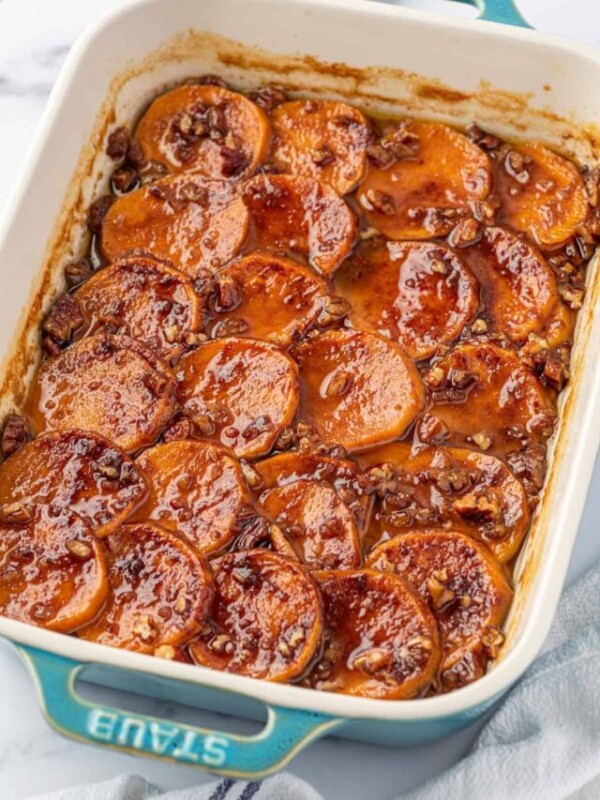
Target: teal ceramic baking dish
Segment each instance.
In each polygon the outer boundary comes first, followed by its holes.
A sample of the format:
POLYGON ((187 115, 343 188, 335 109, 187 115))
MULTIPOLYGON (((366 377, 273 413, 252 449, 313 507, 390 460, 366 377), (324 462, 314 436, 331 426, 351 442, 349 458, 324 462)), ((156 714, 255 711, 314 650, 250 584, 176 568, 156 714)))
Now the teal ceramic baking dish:
MULTIPOLYGON (((14 370, 14 352, 37 359, 35 326, 59 290, 63 265, 78 252, 84 237, 84 208, 106 183, 108 171, 103 146, 108 128, 131 118, 159 86, 193 74, 220 73, 235 86, 247 88, 284 79, 290 91, 350 99, 369 110, 403 113, 461 123, 473 121, 504 136, 541 139, 585 163, 597 162, 594 121, 600 117, 600 59, 595 52, 531 31, 510 0, 472 0, 480 12, 480 20, 445 18, 366 0, 229 0, 147 0, 122 5, 91 28, 74 47, 61 74, 0 231, 0 352, 4 354, 0 414, 21 404, 29 371, 14 370)), ((45 715, 61 733, 86 741, 201 767, 223 775, 253 778, 277 771, 310 742, 329 733, 390 746, 429 742, 461 729, 483 714, 523 673, 541 646, 556 606, 589 482, 600 435, 600 372, 586 355, 600 348, 600 315, 593 314, 597 303, 596 258, 588 274, 591 285, 577 329, 572 384, 563 399, 561 421, 553 446, 552 464, 542 502, 516 571, 516 594, 501 660, 481 680, 449 695, 408 701, 383 701, 316 692, 295 686, 275 684, 117 650, 0 618, 0 635, 14 642, 32 672, 45 715), (77 679, 93 665, 95 682, 238 716, 261 717, 266 722, 258 735, 242 736, 198 728, 85 700, 77 693, 77 679)))

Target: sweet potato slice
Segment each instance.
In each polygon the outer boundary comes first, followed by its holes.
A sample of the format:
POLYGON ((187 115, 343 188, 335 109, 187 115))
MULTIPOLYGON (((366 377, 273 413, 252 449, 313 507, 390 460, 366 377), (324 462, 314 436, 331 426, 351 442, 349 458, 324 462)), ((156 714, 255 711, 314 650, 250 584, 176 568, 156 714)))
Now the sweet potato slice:
POLYGON ((504 334, 515 342, 523 342, 529 334, 539 332, 544 326, 559 298, 556 279, 552 270, 538 251, 523 239, 499 227, 488 227, 483 230, 480 241, 462 251, 464 259, 482 286, 482 299, 494 330, 504 334))
POLYGON ((538 246, 551 248, 564 242, 575 233, 578 226, 585 221, 588 210, 587 198, 582 177, 575 165, 538 143, 529 143, 510 150, 499 160, 496 172, 496 186, 502 201, 500 216, 501 221, 516 229, 527 233, 538 246))
POLYGON ((444 689, 456 688, 480 677, 484 673, 488 658, 496 656, 496 651, 503 638, 500 629, 511 602, 513 593, 501 570, 485 547, 459 532, 434 529, 407 533, 380 544, 370 555, 367 562, 371 568, 382 570, 401 577, 427 602, 438 623, 442 647, 441 682, 444 689))
POLYGON ((24 445, 0 465, 0 504, 19 502, 27 506, 34 504, 51 505, 62 510, 76 512, 98 537, 105 537, 123 523, 147 494, 145 481, 135 464, 124 452, 107 440, 95 434, 77 430, 45 434, 24 445))
POLYGON ((153 101, 139 122, 134 134, 134 140, 141 149, 144 159, 160 164, 170 172, 193 171, 206 177, 236 179, 251 174, 267 155, 270 137, 269 123, 264 111, 241 94, 214 85, 185 85, 165 93, 153 101))
POLYGON ((181 440, 157 445, 144 451, 137 459, 136 464, 143 474, 149 487, 149 497, 137 511, 136 520, 153 520, 165 528, 184 535, 200 554, 209 555, 223 549, 237 533, 237 521, 245 505, 250 504, 250 494, 245 482, 239 463, 227 450, 213 443, 194 440, 181 440))
POLYGON ((324 644, 322 657, 305 680, 304 684, 317 689, 382 699, 407 699, 420 695, 435 679, 440 659, 440 646, 435 619, 423 601, 399 578, 369 569, 351 571, 333 570, 314 573, 323 597, 325 616, 324 644))
POLYGON ((357 218, 346 203, 330 187, 310 178, 288 175, 260 175, 247 182, 242 189, 244 200, 250 212, 252 223, 251 240, 256 250, 267 250, 281 255, 298 254, 306 258, 312 267, 324 275, 333 272, 350 252, 357 235, 357 218))
POLYGON ((105 560, 102 545, 82 519, 72 512, 53 506, 25 506, 19 502, 0 506, 0 614, 21 621, 59 632, 70 633, 90 622, 102 607, 109 590, 105 560))
POLYGON ((427 123, 411 122, 388 132, 387 137, 411 135, 416 141, 415 153, 395 160, 388 166, 369 161, 365 178, 357 192, 358 201, 370 224, 392 239, 422 239, 447 235, 462 218, 469 215, 469 202, 483 200, 489 195, 491 184, 491 165, 488 156, 463 134, 441 123, 427 123))
POLYGON ((403 433, 423 406, 423 389, 417 370, 398 345, 378 335, 361 331, 335 330, 314 337, 295 348, 294 355, 300 367, 301 387, 301 416, 314 426, 324 441, 339 444, 349 451, 356 451, 395 439, 403 433))
POLYGON ((190 640, 204 625, 210 610, 214 594, 213 579, 207 564, 188 544, 174 534, 149 523, 125 524, 106 540, 107 550, 108 577, 112 591, 102 612, 93 623, 78 634, 83 638, 103 644, 150 654, 165 645, 177 646, 190 640))
POLYGON ((365 169, 366 147, 370 133, 366 119, 358 109, 341 102, 322 100, 298 100, 283 103, 275 108, 270 115, 273 138, 271 158, 283 171, 315 178, 332 186, 341 196, 353 190, 362 178, 365 169))
POLYGON ((335 274, 336 291, 349 301, 351 309, 348 319, 355 328, 380 333, 398 342, 408 355, 418 360, 430 357, 440 344, 450 343, 459 336, 464 326, 474 318, 479 305, 478 286, 474 277, 459 255, 444 245, 416 242, 376 244, 365 242, 335 274))
POLYGON ((352 514, 333 488, 325 483, 307 480, 299 480, 280 487, 267 490, 260 495, 259 502, 268 515, 285 528, 287 538, 301 562, 312 568, 329 569, 348 569, 361 566, 361 545, 356 525, 352 514))
POLYGON ((287 346, 314 324, 324 306, 327 290, 325 282, 310 269, 288 259, 254 253, 235 262, 220 273, 218 279, 226 291, 221 291, 217 300, 211 332, 213 337, 221 336, 232 328, 245 336, 271 341, 282 346, 287 346))
POLYGON ((128 452, 134 451, 154 441, 174 410, 175 379, 171 371, 148 347, 131 338, 100 333, 78 341, 60 354, 41 365, 30 400, 30 409, 36 430, 40 432, 76 428, 91 431, 106 437, 128 452))
POLYGON ((383 446, 362 455, 360 460, 377 487, 381 500, 369 538, 376 541, 394 536, 412 529, 446 525, 484 542, 500 563, 508 562, 517 552, 529 526, 530 516, 525 489, 504 462, 494 456, 464 448, 440 447, 412 448, 410 444, 401 442, 383 446))
POLYGON ((110 261, 132 252, 149 254, 160 260, 172 262, 173 266, 194 278, 203 270, 216 270, 225 264, 239 252, 248 233, 249 214, 241 198, 234 193, 231 186, 221 181, 209 181, 194 175, 182 175, 163 179, 118 198, 110 207, 103 221, 101 233, 101 248, 104 256, 110 261))
POLYGON ((355 463, 350 460, 294 451, 281 453, 256 463, 253 467, 258 477, 255 487, 257 491, 286 485, 299 480, 310 480, 325 483, 334 488, 342 502, 352 511, 359 533, 364 533, 368 527, 373 504, 373 497, 367 482, 355 463))
POLYGON ((445 442, 449 444, 473 444, 482 449, 502 455, 521 450, 524 442, 546 441, 553 431, 556 415, 552 401, 553 392, 545 388, 532 370, 521 362, 515 353, 491 343, 484 342, 479 344, 464 343, 436 362, 424 378, 431 391, 433 406, 430 412, 448 428, 445 442))
POLYGON ((191 643, 190 652, 195 662, 200 665, 253 677, 279 682, 287 682, 301 675, 311 662, 321 643, 323 625, 321 600, 315 583, 298 563, 266 550, 251 550, 243 552, 230 553, 212 562, 215 577, 216 595, 214 610, 207 630, 191 643))
POLYGON ((151 347, 158 355, 168 359, 177 357, 185 347, 184 338, 187 333, 200 331, 203 319, 203 301, 195 291, 191 280, 182 273, 153 259, 139 256, 131 256, 120 260, 108 267, 99 271, 77 289, 75 296, 83 315, 87 332, 92 333, 106 325, 118 326, 121 331, 127 333, 151 347))
POLYGON ((208 343, 182 357, 178 366, 178 399, 187 415, 192 418, 205 437, 215 440, 233 449, 237 456, 247 458, 265 454, 271 449, 280 432, 293 421, 298 404, 299 392, 297 367, 290 357, 272 344, 255 340, 230 337, 208 343))

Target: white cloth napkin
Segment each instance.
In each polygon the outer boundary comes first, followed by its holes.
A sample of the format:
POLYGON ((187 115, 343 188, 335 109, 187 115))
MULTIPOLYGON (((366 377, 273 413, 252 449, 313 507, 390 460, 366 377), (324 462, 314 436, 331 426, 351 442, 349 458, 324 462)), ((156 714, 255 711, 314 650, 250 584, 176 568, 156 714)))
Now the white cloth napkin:
MULTIPOLYGON (((396 800, 572 800, 600 800, 600 568, 599 564, 563 595, 543 653, 509 694, 481 732, 470 754, 445 773, 396 800)), ((226 779, 192 788, 164 793, 138 776, 122 776, 110 781, 52 793, 37 800, 200 800, 324 800, 309 785, 289 774, 283 773, 261 782, 237 782, 226 779)))

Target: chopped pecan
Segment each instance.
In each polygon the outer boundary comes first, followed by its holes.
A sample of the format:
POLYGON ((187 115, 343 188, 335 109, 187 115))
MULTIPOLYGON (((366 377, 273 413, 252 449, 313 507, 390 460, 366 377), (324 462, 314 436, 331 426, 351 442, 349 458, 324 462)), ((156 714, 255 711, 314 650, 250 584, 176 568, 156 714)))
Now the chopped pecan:
POLYGON ((379 497, 384 497, 387 493, 396 491, 398 486, 396 470, 393 464, 389 462, 385 462, 371 467, 364 472, 369 485, 379 497))
POLYGON ((214 338, 220 338, 229 336, 242 334, 248 331, 249 325, 245 320, 238 318, 231 318, 220 321, 213 328, 212 334, 214 338))
POLYGON ((583 304, 584 294, 585 294, 584 289, 573 288, 571 285, 559 283, 558 290, 560 295, 565 302, 571 309, 576 310, 581 308, 583 304))
POLYGON ((128 152, 130 137, 127 127, 122 126, 112 131, 107 140, 106 151, 107 155, 114 160, 124 159, 128 152))
POLYGON ((249 93, 249 97, 260 107, 265 111, 269 111, 286 101, 287 97, 285 92, 281 89, 275 86, 266 86, 257 91, 249 93))
POLYGON ((226 274, 221 274, 216 278, 217 294, 217 300, 216 309, 218 312, 223 311, 230 311, 239 305, 242 299, 242 294, 240 286, 234 278, 226 274))
POLYGON ((480 128, 477 124, 473 123, 467 127, 465 132, 470 139, 484 149, 490 151, 495 150, 501 144, 501 140, 480 128))
POLYGON ((68 550, 72 555, 81 560, 88 560, 92 554, 92 547, 86 542, 75 539, 73 540, 67 541, 66 546, 68 550))
POLYGON ((532 444, 527 449, 508 455, 507 459, 515 474, 519 478, 526 484, 526 489, 530 490, 538 491, 542 488, 544 480, 546 459, 546 448, 540 444, 532 444))
POLYGON ((432 414, 426 413, 417 421, 416 432, 419 441, 426 443, 440 443, 446 438, 449 432, 448 428, 442 420, 432 414))
POLYGON ((144 154, 143 149, 139 141, 134 138, 130 143, 127 152, 127 159, 135 168, 141 168, 147 165, 147 160, 144 154))
POLYGON ((67 265, 64 270, 65 279, 69 288, 73 288, 89 278, 92 272, 92 267, 86 259, 84 259, 78 262, 74 262, 67 265))
POLYGON ((395 203, 393 197, 381 191, 374 189, 368 189, 361 198, 361 204, 368 210, 372 210, 378 213, 389 216, 395 214, 395 203))
POLYGON ((471 477, 466 470, 456 469, 449 469, 447 470, 441 470, 435 479, 436 486, 444 493, 459 493, 465 491, 471 484, 471 477))
POLYGON ((217 75, 211 74, 207 74, 202 76, 197 79, 197 83, 201 85, 206 85, 217 86, 226 89, 228 88, 228 84, 226 83, 224 79, 217 75))
POLYGON ((342 370, 336 370, 331 376, 326 386, 325 393, 327 397, 342 396, 348 392, 352 385, 353 379, 351 374, 342 370))
POLYGON ((493 522, 498 519, 500 512, 499 505, 495 499, 489 499, 483 496, 478 497, 471 493, 455 500, 452 504, 454 511, 465 520, 484 524, 493 522))
POLYGON ((27 506, 20 502, 11 503, 0 505, 0 522, 6 524, 21 525, 27 522, 31 519, 31 513, 27 506))
POLYGON ((589 205, 594 209, 598 207, 600 196, 600 170, 598 167, 590 168, 586 166, 582 171, 584 183, 589 205))
POLYGON ((452 247, 463 248, 471 245, 478 241, 481 237, 481 225, 473 218, 469 218, 460 222, 451 232, 448 237, 448 242, 452 247))
POLYGON ((332 163, 335 159, 335 155, 329 146, 325 142, 311 152, 311 160, 318 166, 324 167, 332 163))
POLYGON ((164 442, 168 442, 187 439, 192 437, 194 433, 194 423, 189 419, 185 417, 180 417, 180 418, 172 420, 165 429, 162 437, 164 442))
POLYGON ((113 174, 111 178, 111 189, 114 194, 118 196, 125 194, 139 187, 141 183, 138 173, 132 167, 119 167, 113 174))
POLYGON ((326 327, 342 320, 349 312, 350 308, 349 304, 344 298, 334 295, 328 295, 325 299, 321 310, 317 319, 318 324, 323 327, 326 327))
POLYGON ((0 441, 0 451, 3 457, 7 457, 15 452, 26 442, 31 438, 31 432, 29 422, 26 416, 15 414, 11 414, 7 416, 0 441))
POLYGON ((527 183, 530 179, 530 174, 527 168, 534 162, 531 158, 516 150, 508 150, 504 160, 504 167, 506 172, 519 183, 523 185, 527 183))
POLYGON ((73 334, 84 322, 80 307, 76 299, 71 294, 64 294, 54 304, 45 318, 42 324, 42 330, 49 335, 56 341, 60 343, 67 343, 71 338, 73 334))
POLYGON ((247 165, 247 159, 244 153, 224 144, 220 149, 220 154, 223 161, 221 171, 222 175, 227 178, 235 176, 241 173, 247 165))
POLYGON ((492 438, 486 433, 482 431, 475 434, 472 437, 473 442, 482 450, 488 450, 492 443, 492 438))
POLYGON ((110 195, 103 195, 94 202, 90 207, 88 212, 87 223, 90 230, 94 233, 100 233, 103 221, 110 207, 116 198, 110 195))

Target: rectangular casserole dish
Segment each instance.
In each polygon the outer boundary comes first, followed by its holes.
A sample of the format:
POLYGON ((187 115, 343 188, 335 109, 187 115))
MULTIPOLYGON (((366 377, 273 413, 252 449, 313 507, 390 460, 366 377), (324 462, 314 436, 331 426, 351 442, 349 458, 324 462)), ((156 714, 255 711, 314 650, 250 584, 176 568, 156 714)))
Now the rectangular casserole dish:
MULTIPOLYGON (((583 163, 597 164, 600 129, 593 124, 600 115, 600 56, 588 49, 517 27, 435 17, 365 0, 235 0, 146 0, 121 6, 89 30, 72 50, 52 95, 41 126, 0 230, 0 268, 2 272, 0 351, 4 358, 0 415, 20 406, 37 358, 37 325, 61 287, 62 269, 83 245, 86 208, 107 182, 108 168, 103 146, 108 129, 132 119, 159 87, 195 74, 219 73, 235 86, 250 88, 274 81, 291 92, 349 99, 368 110, 412 115, 462 124, 472 121, 505 137, 541 140, 583 163)), ((600 374, 592 360, 600 345, 600 320, 594 315, 598 302, 597 257, 590 263, 586 301, 578 321, 570 385, 560 400, 562 411, 542 502, 515 571, 516 595, 506 628, 507 638, 500 660, 484 678, 451 694, 412 701, 384 701, 330 694, 265 682, 105 647, 0 618, 0 635, 13 641, 30 666, 48 720, 61 732, 77 738, 206 768, 220 774, 250 778, 275 772, 312 740, 328 733, 375 743, 397 745, 425 743, 457 731, 481 716, 523 674, 544 641, 561 589, 600 439, 600 374), (89 665, 99 665, 95 679, 113 686, 241 716, 253 716, 260 705, 267 708, 267 724, 257 736, 235 736, 110 708, 82 699, 75 691, 75 682, 89 665)), ((486 19, 525 25, 508 0, 473 0, 486 19)))

